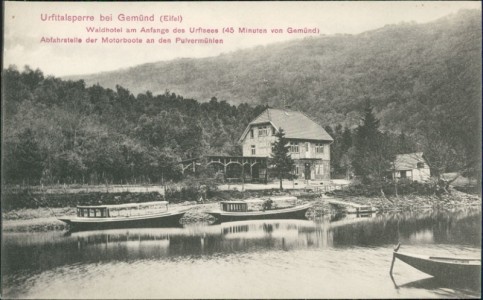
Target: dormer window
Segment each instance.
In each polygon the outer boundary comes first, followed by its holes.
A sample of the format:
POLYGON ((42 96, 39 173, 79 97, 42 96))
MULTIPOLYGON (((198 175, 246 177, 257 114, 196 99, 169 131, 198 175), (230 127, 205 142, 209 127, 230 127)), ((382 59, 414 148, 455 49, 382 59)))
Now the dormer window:
POLYGON ((259 137, 263 137, 268 136, 268 126, 263 126, 259 127, 258 131, 258 135, 259 137))

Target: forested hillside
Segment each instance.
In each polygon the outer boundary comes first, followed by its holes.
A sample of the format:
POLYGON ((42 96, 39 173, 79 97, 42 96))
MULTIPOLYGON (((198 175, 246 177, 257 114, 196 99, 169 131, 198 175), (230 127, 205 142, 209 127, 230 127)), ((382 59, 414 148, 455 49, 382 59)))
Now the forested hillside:
MULTIPOLYGON (((82 77, 85 81, 44 77, 41 71, 27 69, 21 72, 12 67, 4 71, 5 126, 4 131, 4 166, 9 181, 84 181, 101 182, 106 180, 117 181, 135 178, 146 181, 159 180, 160 167, 175 161, 205 154, 240 154, 236 141, 248 122, 268 105, 278 107, 285 103, 308 114, 328 129, 335 139, 332 149, 332 170, 337 173, 345 173, 351 168, 357 153, 353 141, 368 104, 378 121, 378 128, 390 141, 392 154, 422 150, 437 173, 449 171, 462 171, 475 175, 481 173, 481 19, 480 11, 464 11, 429 24, 397 24, 357 35, 326 36, 270 45, 204 59, 185 59, 148 64, 125 70, 82 77)), ((174 179, 179 175, 174 167, 169 167, 167 176, 174 179)))
POLYGON ((4 71, 4 92, 5 114, 3 137, 4 142, 2 168, 6 182, 31 184, 65 182, 103 183, 108 182, 159 182, 162 172, 165 179, 176 179, 180 177, 180 168, 173 162, 209 154, 241 155, 241 149, 237 144, 237 140, 249 121, 261 112, 265 107, 242 104, 237 107, 215 99, 203 104, 168 92, 156 96, 149 92, 135 96, 123 87, 117 86, 115 90, 107 89, 97 85, 87 88, 83 81, 65 81, 52 77, 44 77, 41 71, 27 68, 20 73, 14 66, 4 71))
POLYGON ((245 50, 205 59, 183 59, 142 65, 125 70, 81 77, 89 84, 98 83, 109 88, 119 84, 138 92, 152 91, 156 93, 167 89, 202 102, 214 96, 230 103, 249 103, 281 107, 285 103, 310 115, 323 125, 353 127, 360 123, 360 114, 367 100, 371 102, 376 117, 380 119, 382 131, 405 132, 438 164, 460 166, 480 159, 481 126, 480 122, 481 104, 481 11, 466 10, 426 24, 406 23, 386 26, 382 28, 356 35, 322 36, 245 50))

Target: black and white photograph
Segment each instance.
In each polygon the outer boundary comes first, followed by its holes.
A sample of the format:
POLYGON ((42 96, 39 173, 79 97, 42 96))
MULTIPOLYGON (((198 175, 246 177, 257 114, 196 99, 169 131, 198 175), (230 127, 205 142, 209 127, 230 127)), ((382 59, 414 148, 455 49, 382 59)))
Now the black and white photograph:
POLYGON ((482 176, 482 9, 479 1, 359 1, 159 2, 46 2, 3 1, 1 192, 1 299, 268 299, 481 298, 482 176))

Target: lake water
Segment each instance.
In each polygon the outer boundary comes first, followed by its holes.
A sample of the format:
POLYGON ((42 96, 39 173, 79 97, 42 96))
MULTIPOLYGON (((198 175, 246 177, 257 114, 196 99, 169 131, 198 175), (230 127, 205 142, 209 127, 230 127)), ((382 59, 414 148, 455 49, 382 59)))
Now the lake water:
POLYGON ((461 210, 449 212, 430 211, 399 214, 388 214, 358 218, 354 216, 329 216, 319 221, 299 220, 281 220, 234 222, 218 225, 196 224, 181 228, 127 229, 71 233, 59 232, 25 233, 3 233, 2 276, 3 297, 10 298, 432 298, 480 297, 480 288, 469 285, 442 283, 397 260, 394 267, 394 282, 389 275, 393 248, 398 241, 402 244, 400 252, 437 255, 481 257, 481 211, 461 210))

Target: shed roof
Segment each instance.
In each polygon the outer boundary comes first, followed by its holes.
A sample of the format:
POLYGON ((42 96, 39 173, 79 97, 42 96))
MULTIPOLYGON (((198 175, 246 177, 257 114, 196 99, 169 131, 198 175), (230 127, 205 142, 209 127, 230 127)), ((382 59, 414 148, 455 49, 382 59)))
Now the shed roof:
POLYGON ((301 112, 287 109, 282 109, 268 108, 261 113, 258 117, 251 121, 240 139, 243 140, 248 132, 249 129, 252 125, 268 123, 272 124, 277 129, 282 128, 285 133, 285 137, 289 139, 296 139, 319 140, 332 142, 333 138, 327 133, 323 127, 301 112))
POLYGON ((427 163, 423 155, 423 152, 414 152, 416 153, 400 154, 396 155, 395 164, 395 169, 398 170, 407 170, 416 169, 417 167, 417 163, 422 162, 427 164, 427 163))

